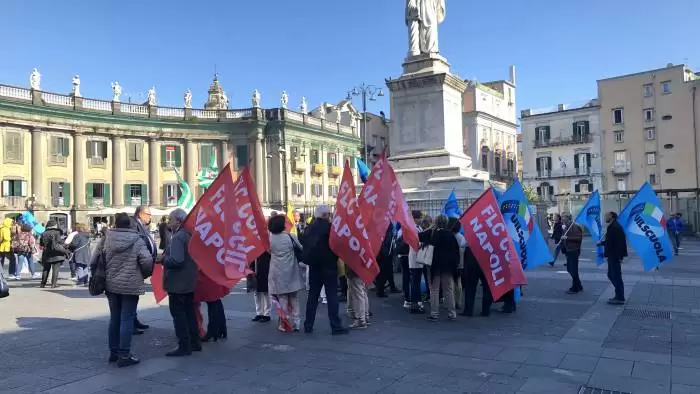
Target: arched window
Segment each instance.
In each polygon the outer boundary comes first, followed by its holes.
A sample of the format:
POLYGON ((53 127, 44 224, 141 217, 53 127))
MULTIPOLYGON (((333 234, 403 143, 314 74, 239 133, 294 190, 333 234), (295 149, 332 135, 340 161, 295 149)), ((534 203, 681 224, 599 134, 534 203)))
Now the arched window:
POLYGON ((587 180, 585 179, 579 181, 575 184, 574 189, 576 193, 589 193, 593 192, 593 184, 587 180))
POLYGON ((548 183, 546 182, 542 182, 537 188, 537 193, 539 197, 543 200, 548 201, 552 200, 552 198, 554 194, 554 187, 548 183))

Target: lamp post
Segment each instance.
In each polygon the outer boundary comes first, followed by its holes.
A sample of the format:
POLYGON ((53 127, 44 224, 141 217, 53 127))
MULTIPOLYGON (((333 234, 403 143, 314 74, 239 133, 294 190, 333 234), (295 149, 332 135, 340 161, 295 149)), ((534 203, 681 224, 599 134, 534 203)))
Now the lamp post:
POLYGON ((362 96, 363 128, 363 135, 364 145, 363 149, 364 155, 363 159, 369 166, 367 144, 368 144, 367 137, 367 100, 375 101, 377 97, 384 97, 383 89, 374 85, 367 85, 365 82, 353 88, 348 92, 347 99, 352 101, 352 96, 362 96))

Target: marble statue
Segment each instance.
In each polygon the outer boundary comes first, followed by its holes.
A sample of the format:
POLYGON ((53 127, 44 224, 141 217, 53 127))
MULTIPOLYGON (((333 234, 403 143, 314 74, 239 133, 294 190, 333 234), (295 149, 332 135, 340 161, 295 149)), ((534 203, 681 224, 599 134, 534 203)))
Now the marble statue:
POLYGON ((41 75, 37 68, 34 68, 31 74, 30 75, 30 85, 31 89, 36 90, 40 90, 40 87, 41 75))
POLYGON ((156 92, 155 87, 153 87, 148 90, 147 101, 148 105, 151 106, 155 106, 157 105, 156 96, 156 92))
POLYGON ((439 52, 438 39, 438 25, 444 21, 445 15, 445 0, 407 0, 405 19, 409 35, 409 56, 416 56, 422 54, 430 54, 439 52))
POLYGON ((335 106, 336 122, 337 124, 341 123, 341 110, 340 106, 335 106))
POLYGON ((187 89, 184 94, 184 102, 185 108, 192 108, 192 103, 191 105, 192 98, 192 94, 190 89, 187 89))
POLYGON ((300 112, 303 114, 307 114, 308 110, 306 98, 303 96, 302 95, 300 106, 300 112))
POLYGON ((112 101, 117 102, 121 101, 120 100, 120 96, 122 93, 122 89, 118 82, 112 82, 111 85, 113 92, 113 97, 112 101))
POLYGON ((325 103, 322 103, 319 108, 319 118, 323 120, 325 120, 326 116, 326 112, 325 103))
POLYGON ((259 108, 260 106, 260 99, 261 99, 259 91, 256 88, 253 92, 252 97, 252 106, 255 108, 259 108))
POLYGON ((283 90, 281 96, 281 108, 286 109, 288 104, 288 96, 287 92, 283 90))
POLYGON ((79 75, 75 75, 72 80, 72 95, 75 97, 81 97, 80 88, 80 79, 79 75))
POLYGON ((219 99, 220 109, 228 109, 228 98, 224 91, 222 89, 219 94, 219 99))

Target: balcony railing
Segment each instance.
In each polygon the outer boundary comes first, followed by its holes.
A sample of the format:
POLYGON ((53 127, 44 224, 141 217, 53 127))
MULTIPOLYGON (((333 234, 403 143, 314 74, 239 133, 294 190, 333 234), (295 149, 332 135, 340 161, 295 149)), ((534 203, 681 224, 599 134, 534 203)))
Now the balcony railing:
POLYGON ((597 176, 602 174, 601 168, 596 167, 581 167, 577 168, 562 168, 550 170, 551 169, 538 170, 534 176, 530 175, 525 175, 525 179, 542 179, 567 178, 580 177, 597 176))
POLYGON ((562 137, 550 139, 539 139, 533 140, 533 144, 535 148, 549 147, 569 145, 591 143, 593 140, 592 135, 588 134, 574 136, 562 137))
POLYGON ((63 197, 52 197, 51 200, 51 206, 54 207, 64 207, 65 205, 65 198, 63 197))
POLYGON ((105 206, 104 201, 104 199, 100 197, 95 197, 91 198, 86 199, 86 205, 89 207, 103 207, 105 206))
POLYGON ((335 120, 331 121, 323 119, 316 118, 310 115, 297 112, 286 109, 282 109, 283 120, 301 123, 307 125, 319 127, 327 131, 334 133, 348 134, 351 135, 356 136, 359 131, 354 126, 350 126, 337 123, 335 120))
POLYGON ((621 175, 622 174, 627 174, 631 173, 631 163, 629 162, 616 162, 612 167, 612 173, 615 174, 621 175))
POLYGON ((329 174, 332 176, 336 177, 340 176, 342 172, 342 168, 338 166, 330 166, 329 169, 329 174))
POLYGON ((5 207, 11 209, 25 209, 25 202, 27 199, 27 197, 13 196, 4 197, 0 198, 0 207, 5 207))
POLYGON ((315 163, 312 168, 312 172, 315 174, 323 174, 325 168, 323 164, 321 164, 315 163))
POLYGON ((302 173, 306 171, 306 165, 305 161, 301 160, 292 160, 292 171, 302 173))

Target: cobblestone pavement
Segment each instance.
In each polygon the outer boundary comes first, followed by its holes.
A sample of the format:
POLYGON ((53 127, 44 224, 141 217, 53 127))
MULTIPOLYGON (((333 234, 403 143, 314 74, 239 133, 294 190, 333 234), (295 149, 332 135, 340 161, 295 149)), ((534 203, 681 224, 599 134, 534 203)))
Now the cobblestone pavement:
POLYGON ((585 291, 577 295, 564 294, 569 284, 562 257, 556 267, 542 267, 528 274, 530 283, 515 315, 492 314, 490 318, 461 318, 456 322, 428 323, 422 316, 410 315, 402 308, 401 294, 385 299, 370 298, 374 319, 371 328, 340 337, 331 336, 324 308, 320 306, 314 335, 277 333, 274 325, 249 322, 254 310, 251 296, 240 288, 224 299, 230 335, 225 343, 206 344, 203 352, 184 359, 168 359, 162 355, 176 344, 167 306, 156 306, 150 293, 142 297, 139 307, 140 318, 152 326, 145 335, 134 337, 133 350, 143 361, 137 366, 120 370, 106 363, 106 299, 88 296, 86 289, 72 287, 67 279, 60 288, 39 290, 37 281, 12 282, 11 297, 0 300, 0 393, 287 393, 566 393, 593 392, 593 388, 635 393, 700 393, 700 241, 687 239, 678 259, 658 272, 644 273, 637 257, 633 256, 622 266, 629 303, 623 307, 611 307, 604 302, 613 295, 603 267, 595 267, 593 247, 588 241, 580 264, 585 291))

